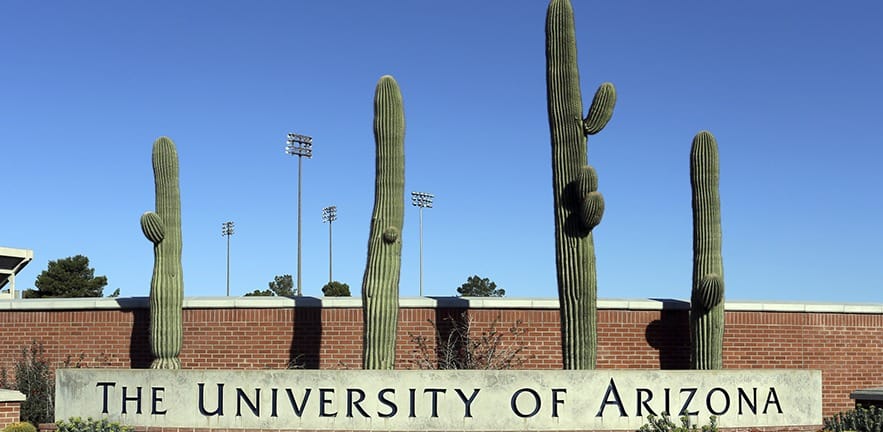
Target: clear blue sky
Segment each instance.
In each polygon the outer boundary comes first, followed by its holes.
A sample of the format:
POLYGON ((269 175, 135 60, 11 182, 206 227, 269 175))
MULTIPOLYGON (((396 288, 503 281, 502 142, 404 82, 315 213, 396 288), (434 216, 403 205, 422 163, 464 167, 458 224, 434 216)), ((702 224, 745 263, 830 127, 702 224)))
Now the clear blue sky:
MULTIPOLYGON (((4 207, 0 215, 0 246, 33 249, 36 260, 18 277, 18 289, 29 288, 50 260, 82 253, 122 296, 147 296, 153 263, 152 246, 139 230, 140 213, 155 208, 150 149, 154 138, 167 134, 177 143, 180 161, 186 296, 224 295, 226 246, 220 223, 233 220, 231 293, 238 295, 265 287, 275 275, 296 272, 297 160, 282 151, 288 131, 314 136, 314 159, 303 161, 303 294, 317 296, 328 277, 328 225, 321 222, 321 208, 336 204, 339 218, 334 224, 334 276, 359 295, 365 263, 374 184, 373 91, 379 76, 394 74, 403 92, 406 120, 406 190, 435 193, 435 207, 424 211, 424 291, 431 296, 453 295, 470 274, 490 277, 512 297, 556 297, 550 150, 545 94, 544 26, 546 1, 474 2, 352 1, 137 1, 43 2, 15 0, 0 2, 0 132, 4 207)), ((607 210, 595 233, 600 298, 688 298, 691 284, 691 220, 688 154, 693 135, 709 129, 719 142, 726 297, 731 300, 883 302, 883 132, 881 126, 883 95, 883 4, 873 1, 840 2, 754 1, 741 2, 575 1, 581 79, 586 103, 599 83, 611 80, 619 91, 612 122, 589 142, 589 161, 596 167, 607 210)), ((418 295, 419 210, 407 204, 400 292, 405 297, 418 295)))

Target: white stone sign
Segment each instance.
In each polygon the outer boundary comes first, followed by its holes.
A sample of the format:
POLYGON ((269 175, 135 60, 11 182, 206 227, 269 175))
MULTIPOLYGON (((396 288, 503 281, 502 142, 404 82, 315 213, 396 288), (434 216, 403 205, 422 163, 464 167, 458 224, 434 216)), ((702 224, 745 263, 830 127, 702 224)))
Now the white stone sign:
POLYGON ((744 427, 821 425, 822 421, 821 372, 806 370, 734 370, 712 371, 605 370, 588 371, 420 371, 288 370, 266 371, 61 369, 56 372, 56 420, 77 416, 104 417, 130 425, 201 428, 250 428, 254 429, 483 431, 546 430, 637 430, 650 414, 671 413, 674 418, 687 414, 700 423, 708 423, 710 416, 717 416, 721 427, 744 427))

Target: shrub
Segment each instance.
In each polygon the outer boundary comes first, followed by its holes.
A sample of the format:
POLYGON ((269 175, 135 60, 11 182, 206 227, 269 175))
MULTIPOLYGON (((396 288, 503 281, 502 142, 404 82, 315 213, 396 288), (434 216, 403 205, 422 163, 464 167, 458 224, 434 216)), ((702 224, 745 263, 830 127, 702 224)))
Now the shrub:
POLYGON ((659 417, 652 415, 647 417, 648 422, 639 428, 639 432, 696 432, 700 431, 705 432, 718 432, 717 420, 717 416, 710 417, 710 424, 699 426, 692 423, 688 416, 684 416, 680 417, 681 425, 676 425, 672 420, 668 413, 664 413, 659 417))
POLYGON ((30 423, 23 421, 19 422, 16 422, 8 425, 0 431, 1 432, 37 432, 37 428, 30 423))
POLYGON ((54 419, 54 383, 51 375, 49 362, 46 360, 43 345, 33 340, 30 346, 22 348, 20 357, 14 365, 16 390, 24 394, 27 399, 21 405, 21 419, 34 425, 42 423, 51 423, 54 419))
POLYGON ((872 406, 868 408, 860 406, 855 409, 839 413, 829 418, 824 419, 824 430, 834 432, 850 431, 865 432, 881 432, 883 429, 883 408, 872 406))
MULTIPOLYGON (((7 368, 0 368, 0 388, 12 388, 24 394, 27 398, 21 405, 21 412, 20 416, 22 420, 36 426, 42 423, 51 423, 54 419, 54 405, 55 387, 49 361, 46 359, 44 349, 42 344, 34 340, 31 345, 22 348, 20 358, 15 360, 14 369, 14 383, 10 382, 7 368)), ((85 366, 85 353, 80 353, 77 357, 67 356, 60 365, 65 368, 80 368, 85 366)), ((106 357, 99 363, 107 367, 112 363, 106 357)), ((0 432, 11 432, 1 428, 0 432)), ((16 432, 29 432, 27 431, 12 431, 16 432)))
POLYGON ((96 420, 90 417, 84 420, 79 417, 72 417, 65 421, 56 421, 57 432, 130 432, 135 431, 133 427, 120 424, 116 422, 112 422, 104 418, 96 420))
POLYGON ((522 353, 526 344, 523 340, 526 330, 520 320, 515 322, 508 330, 499 330, 499 317, 495 318, 489 329, 474 336, 473 320, 465 311, 457 318, 448 316, 442 326, 430 320, 435 332, 435 345, 426 336, 411 334, 410 339, 416 346, 413 364, 417 369, 438 369, 443 370, 462 369, 504 370, 517 368, 523 364, 525 359, 522 353))

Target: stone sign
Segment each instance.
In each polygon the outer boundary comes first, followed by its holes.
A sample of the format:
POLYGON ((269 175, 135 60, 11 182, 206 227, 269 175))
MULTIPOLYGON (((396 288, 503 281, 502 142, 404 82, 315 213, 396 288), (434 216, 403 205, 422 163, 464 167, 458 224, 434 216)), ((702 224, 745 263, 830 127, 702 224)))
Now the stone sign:
POLYGON ((653 370, 541 371, 418 371, 291 370, 259 371, 61 369, 56 372, 56 420, 77 416, 105 417, 129 425, 200 428, 248 428, 252 429, 486 431, 509 430, 637 430, 651 414, 689 415, 695 422, 708 423, 710 416, 717 416, 721 427, 805 426, 822 424, 821 375, 820 371, 794 370, 657 371, 653 370))

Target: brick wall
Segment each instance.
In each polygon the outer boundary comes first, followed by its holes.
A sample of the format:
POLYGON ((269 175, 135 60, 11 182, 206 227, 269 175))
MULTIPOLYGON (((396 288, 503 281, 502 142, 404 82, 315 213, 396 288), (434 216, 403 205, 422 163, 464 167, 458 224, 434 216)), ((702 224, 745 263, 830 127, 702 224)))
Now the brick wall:
POLYGON ((13 391, 0 388, 0 430, 1 430, 8 425, 19 421, 20 417, 20 405, 24 399, 23 395, 17 391, 13 391))
MULTIPOLYGON (((234 299, 185 299, 184 346, 181 355, 182 367, 198 369, 275 369, 291 367, 334 369, 357 369, 361 366, 362 317, 359 299, 335 299, 240 298, 234 299)), ((883 306, 727 303, 724 368, 801 368, 822 370, 824 412, 826 416, 851 407, 850 391, 883 385, 883 306)), ((22 349, 34 341, 41 343, 52 366, 142 368, 150 365, 147 299, 65 299, 61 300, 19 300, 0 310, 0 367, 11 371, 22 349)), ((399 317, 397 368, 416 368, 420 359, 433 356, 433 347, 420 346, 419 338, 435 343, 434 321, 445 340, 454 321, 469 322, 473 336, 495 329, 504 335, 504 346, 524 346, 518 357, 525 369, 557 369, 561 367, 560 326, 556 300, 486 299, 475 300, 451 299, 403 299, 399 317), (514 342, 510 327, 525 330, 519 342, 514 342)), ((689 365, 688 304, 676 301, 598 301, 598 368, 688 369, 689 365)))
POLYGON ((20 402, 0 402, 0 430, 6 426, 15 422, 19 421, 20 417, 20 402))
POLYGON ((0 429, 12 423, 19 421, 20 415, 20 402, 0 402, 0 429))

